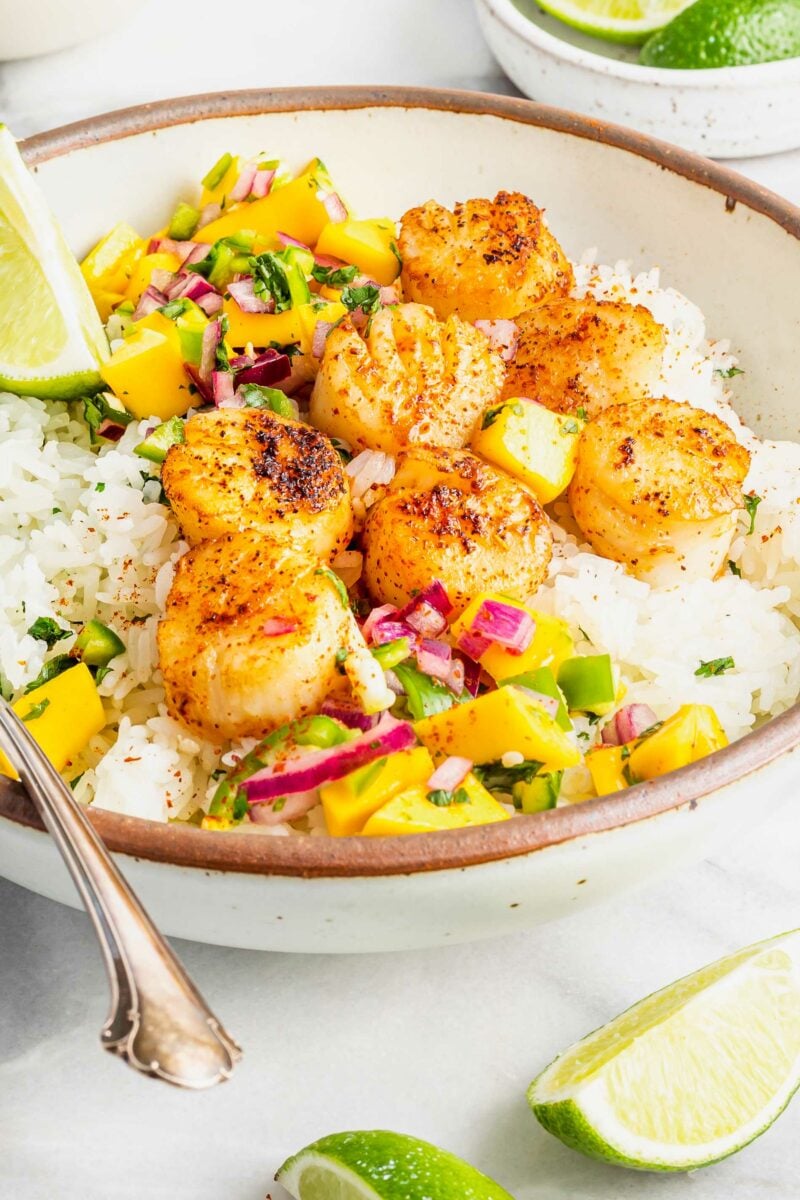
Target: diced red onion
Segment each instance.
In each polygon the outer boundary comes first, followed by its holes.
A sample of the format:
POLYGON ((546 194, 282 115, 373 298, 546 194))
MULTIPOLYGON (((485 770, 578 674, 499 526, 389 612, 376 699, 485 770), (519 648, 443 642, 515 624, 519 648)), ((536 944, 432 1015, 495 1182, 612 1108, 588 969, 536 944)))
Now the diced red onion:
POLYGON ((257 167, 250 191, 250 195, 257 199, 264 198, 270 192, 276 173, 276 169, 258 169, 257 167))
POLYGON ((119 425, 110 418, 104 418, 98 426, 96 431, 97 435, 109 441, 115 442, 119 441, 124 434, 126 429, 126 425, 119 425))
POLYGON ((477 637, 486 638, 489 642, 499 644, 513 653, 520 654, 530 647, 536 628, 536 623, 527 611, 499 601, 486 600, 482 603, 471 624, 469 632, 477 637))
POLYGON ((385 618, 389 617, 397 611, 396 606, 387 604, 382 606, 375 608, 369 613, 362 626, 362 633, 366 641, 370 641, 372 631, 378 623, 382 622, 385 618))
POLYGON ((244 354, 240 355, 234 356, 229 359, 230 365, 234 371, 239 371, 245 368, 253 366, 255 361, 253 357, 244 354))
POLYGON ((175 273, 166 269, 156 268, 151 272, 150 281, 150 285, 156 289, 162 292, 170 299, 170 288, 174 285, 176 278, 175 273))
POLYGON ((196 302, 205 314, 209 317, 215 316, 222 310, 223 304, 223 298, 219 293, 214 292, 207 293, 199 297, 196 302))
MULTIPOLYGON (((201 229, 216 220, 221 216, 222 209, 220 203, 210 203, 201 209, 197 230, 201 229)), ((207 254, 208 250, 207 244, 205 248, 207 254)))
POLYGON ((261 386, 271 386, 287 378, 291 373, 291 362, 288 356, 273 349, 269 349, 257 357, 252 365, 237 372, 236 377, 236 387, 246 384, 257 384, 261 386))
POLYGON ((389 669, 384 672, 384 676, 387 687, 397 696, 401 696, 405 695, 405 689, 394 671, 389 669))
POLYGON ((455 695, 459 696, 463 693, 465 686, 465 665, 463 660, 457 657, 453 657, 450 663, 450 667, 447 678, 445 680, 446 685, 455 695))
POLYGON ((472 697, 476 697, 479 692, 480 682, 482 673, 480 664, 468 656, 464 661, 464 687, 472 697))
POLYGON ((434 637, 443 632, 447 625, 447 617, 453 606, 445 589, 438 580, 434 580, 397 613, 397 619, 406 621, 411 627, 424 636, 434 637))
POLYGON ((477 320, 473 324, 486 335, 493 349, 499 351, 501 357, 506 363, 514 360, 518 346, 518 329, 514 320, 502 319, 494 320, 477 320))
POLYGON ((181 244, 187 247, 191 247, 186 257, 183 261, 182 266, 185 267, 200 261, 208 255, 209 245, 202 243, 186 242, 181 244))
POLYGON ((216 289, 206 280, 195 272, 182 271, 172 278, 172 283, 167 293, 169 300, 184 298, 197 302, 206 295, 218 295, 216 289))
POLYGON ((321 254, 315 252, 314 257, 317 264, 324 267, 337 269, 348 265, 345 261, 329 255, 321 254))
POLYGON ((220 321, 211 321, 203 331, 201 347, 201 357, 199 367, 199 375, 203 381, 210 384, 212 372, 214 368, 216 359, 216 350, 222 335, 222 326, 220 321))
POLYGON ((449 677, 451 668, 452 648, 446 643, 426 638, 422 638, 416 649, 416 659, 419 670, 425 674, 445 682, 449 677))
POLYGON ((551 718, 555 718, 559 709, 559 699, 536 691, 521 685, 515 685, 519 691, 524 693, 542 707, 548 714, 551 718))
POLYGON ((262 631, 266 637, 280 636, 294 632, 298 627, 298 623, 295 619, 280 617, 270 617, 262 624, 262 631))
POLYGON ((215 404, 219 406, 224 402, 231 401, 234 397, 234 377, 232 373, 228 371, 212 371, 211 376, 211 384, 212 396, 215 404))
POLYGON ((390 286, 384 286, 380 287, 380 302, 382 306, 394 305, 400 303, 400 293, 395 284, 390 286))
POLYGON ((229 200, 233 202, 237 202, 245 200, 250 194, 257 169, 257 164, 253 163, 246 163, 240 173, 236 182, 228 195, 229 200))
POLYGON ((419 640, 415 631, 405 622, 387 618, 378 622, 371 631, 371 640, 373 645, 377 646, 391 642, 403 637, 408 638, 411 648, 415 648, 419 640))
POLYGON ((313 253, 307 244, 279 230, 276 234, 276 238, 283 247, 290 246, 296 247, 313 253))
POLYGON ((237 281, 229 282, 227 290, 242 312, 257 314, 265 314, 273 312, 275 307, 275 301, 271 298, 267 300, 254 294, 254 282, 252 276, 248 276, 237 281))
POLYGON ((470 659, 478 663, 483 654, 489 649, 491 643, 487 638, 476 635, 464 629, 459 635, 457 643, 458 648, 470 659))
POLYGON ((159 289, 149 285, 145 290, 140 299, 136 309, 132 317, 132 321, 137 321, 150 314, 169 302, 167 298, 159 289))
POLYGON ((620 709, 611 720, 604 727, 601 735, 603 743, 607 745, 623 745, 641 736, 648 728, 657 723, 658 718, 654 711, 646 704, 631 704, 620 709))
POLYGON ((323 357, 326 341, 329 333, 334 327, 335 322, 328 322, 319 320, 315 325, 312 337, 311 353, 314 358, 319 360, 323 357))
POLYGON ((473 764, 467 757, 451 756, 438 766, 427 782, 427 788, 431 790, 442 789, 449 792, 456 790, 462 783, 472 768, 473 764))
POLYGON ((327 193, 320 197, 322 203, 326 210, 329 220, 333 223, 341 223, 347 219, 347 210, 341 198, 335 193, 327 193))
POLYGON ((410 748, 416 744, 416 735, 411 723, 398 721, 386 714, 374 729, 347 743, 292 759, 282 761, 259 772, 241 784, 251 804, 260 804, 281 796, 304 792, 340 778, 365 765, 389 754, 410 748))
POLYGON ((379 719, 377 715, 368 715, 353 705, 333 700, 326 700, 320 710, 321 714, 334 718, 350 728, 355 728, 368 731, 375 727, 379 719))
POLYGON ((297 792, 285 797, 282 805, 276 810, 274 805, 278 798, 276 796, 272 803, 255 804, 248 810, 251 821, 259 825, 274 826, 299 819, 312 809, 319 801, 318 792, 313 788, 304 792, 297 792))
POLYGON ((210 379, 204 380, 201 376, 198 368, 189 363, 184 363, 184 369, 192 381, 192 382, 203 402, 212 403, 212 396, 210 388, 210 379))
POLYGON ((231 396, 218 402, 217 407, 220 409, 234 409, 239 410, 248 407, 244 398, 238 391, 231 396))

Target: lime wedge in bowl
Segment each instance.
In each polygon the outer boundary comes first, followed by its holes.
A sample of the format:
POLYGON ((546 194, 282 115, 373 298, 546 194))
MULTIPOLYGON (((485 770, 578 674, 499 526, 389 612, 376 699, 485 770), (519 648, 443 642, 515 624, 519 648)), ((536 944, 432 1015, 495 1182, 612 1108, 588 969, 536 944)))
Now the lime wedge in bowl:
POLYGON ((531 1085, 527 1098, 541 1125, 569 1146, 589 1156, 633 1168, 656 1171, 687 1171, 731 1155, 765 1131, 781 1113, 800 1083, 800 930, 743 949, 651 995, 596 1032, 564 1051, 531 1085))
POLYGON ((77 263, 43 197, 24 164, 10 131, 0 124, 0 389, 52 399, 68 399, 98 390, 103 386, 98 367, 108 355, 107 338, 77 263))
POLYGON ((800 0, 698 0, 648 40, 642 49, 640 61, 643 65, 675 69, 714 68, 751 65, 790 58, 800 57, 800 0))
POLYGON ((428 1143, 409 1136, 385 1131, 362 1131, 332 1134, 313 1143, 286 1161, 276 1175, 276 1179, 295 1200, 451 1200, 514 1200, 505 1190, 459 1158, 428 1143))
POLYGON ((538 6, 572 27, 606 41, 629 43, 642 42, 661 29, 690 4, 693 0, 537 0, 538 6))

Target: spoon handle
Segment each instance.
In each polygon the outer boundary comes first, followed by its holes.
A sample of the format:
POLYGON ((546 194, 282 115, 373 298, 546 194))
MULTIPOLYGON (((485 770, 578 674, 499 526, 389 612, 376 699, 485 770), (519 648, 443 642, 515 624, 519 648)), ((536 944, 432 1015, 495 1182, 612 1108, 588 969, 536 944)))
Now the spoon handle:
POLYGON ((137 1070, 183 1088, 204 1089, 228 1078, 241 1055, 240 1048, 220 1024, 126 882, 80 806, 23 723, 6 702, 0 700, 0 739, 7 757, 35 804, 70 872, 94 926, 103 953, 111 991, 111 1009, 101 1035, 101 1044, 137 1070))

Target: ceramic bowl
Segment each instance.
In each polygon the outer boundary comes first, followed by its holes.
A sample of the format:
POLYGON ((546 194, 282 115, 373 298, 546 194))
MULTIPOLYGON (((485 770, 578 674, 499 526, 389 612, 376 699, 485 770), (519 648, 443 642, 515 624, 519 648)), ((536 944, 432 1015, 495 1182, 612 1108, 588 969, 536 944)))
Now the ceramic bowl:
POLYGON ((800 91, 800 58, 743 67, 693 70, 670 70, 642 66, 637 63, 638 48, 604 42, 579 32, 539 9, 533 0, 475 0, 481 28, 500 66, 525 95, 546 103, 568 107, 602 120, 614 121, 697 152, 720 158, 748 157, 784 151, 800 146, 800 125, 797 108, 800 91))
MULTIPOLYGON (((399 213, 431 196, 445 203, 505 187, 524 190, 547 208, 554 231, 573 257, 595 245, 603 262, 629 257, 637 268, 659 264, 666 282, 683 290, 704 308, 712 334, 729 337, 747 372, 736 383, 744 415, 764 436, 800 436, 796 403, 796 337, 800 322, 800 211, 723 168, 627 131, 519 100, 460 93, 346 89, 250 92, 174 100, 105 116, 30 139, 23 151, 79 255, 118 219, 150 230, 222 152, 271 150, 298 166, 318 153, 364 214, 399 213)), ((604 799, 464 831, 381 839, 276 838, 257 834, 207 832, 93 811, 90 817, 162 928, 169 934, 229 945, 290 951, 343 952, 404 948, 491 936, 524 928, 641 884, 701 855, 738 827, 760 820, 800 781, 800 706, 725 750, 686 769, 604 799)), ((0 785, 0 875, 70 904, 77 898, 51 844, 18 788, 7 782, 0 785)))

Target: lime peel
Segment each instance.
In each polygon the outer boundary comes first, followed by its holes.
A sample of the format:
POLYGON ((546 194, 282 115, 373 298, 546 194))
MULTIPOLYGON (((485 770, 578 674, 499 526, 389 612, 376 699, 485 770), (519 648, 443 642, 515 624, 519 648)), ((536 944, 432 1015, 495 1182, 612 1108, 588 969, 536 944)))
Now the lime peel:
POLYGON ((581 31, 607 41, 622 43, 641 43, 665 27, 675 17, 691 4, 693 0, 536 0, 540 7, 566 24, 581 31))

